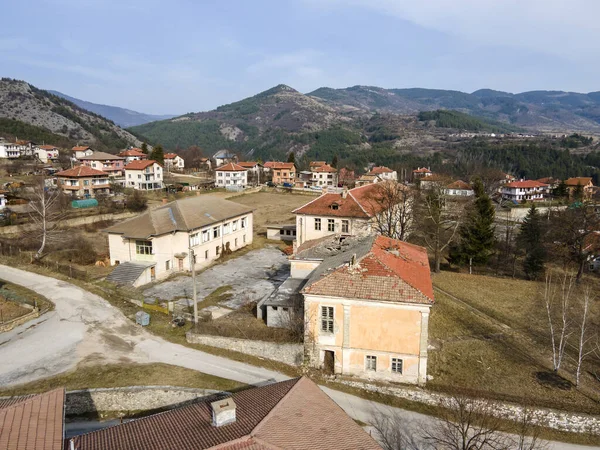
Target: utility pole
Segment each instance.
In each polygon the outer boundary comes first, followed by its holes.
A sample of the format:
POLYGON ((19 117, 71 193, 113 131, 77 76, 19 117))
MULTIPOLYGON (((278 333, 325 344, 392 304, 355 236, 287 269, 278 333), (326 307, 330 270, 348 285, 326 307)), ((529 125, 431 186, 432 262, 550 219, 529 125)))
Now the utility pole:
POLYGON ((197 324, 198 320, 197 292, 196 284, 195 269, 195 258, 194 251, 191 246, 191 240, 190 242, 189 251, 190 263, 190 267, 192 274, 193 294, 193 298, 194 324, 197 324))

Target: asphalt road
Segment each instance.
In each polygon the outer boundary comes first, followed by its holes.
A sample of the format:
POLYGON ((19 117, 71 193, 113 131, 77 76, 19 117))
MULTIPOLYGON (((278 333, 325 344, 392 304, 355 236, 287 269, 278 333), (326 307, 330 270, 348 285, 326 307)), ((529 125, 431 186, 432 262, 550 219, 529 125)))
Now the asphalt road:
MULTIPOLYGON (((54 310, 7 333, 0 334, 0 385, 5 386, 23 383, 55 375, 73 368, 80 362, 95 364, 126 361, 142 363, 154 363, 158 362, 180 366, 248 384, 257 385, 288 379, 284 374, 219 357, 166 341, 136 326, 117 309, 100 297, 67 282, 6 266, 0 265, 0 279, 26 287, 46 297, 56 305, 54 310)), ((321 388, 354 419, 370 424, 376 414, 397 414, 408 422, 424 426, 436 419, 409 411, 393 408, 327 388, 321 388)), ((595 448, 559 443, 551 443, 550 449, 577 450, 595 448)))

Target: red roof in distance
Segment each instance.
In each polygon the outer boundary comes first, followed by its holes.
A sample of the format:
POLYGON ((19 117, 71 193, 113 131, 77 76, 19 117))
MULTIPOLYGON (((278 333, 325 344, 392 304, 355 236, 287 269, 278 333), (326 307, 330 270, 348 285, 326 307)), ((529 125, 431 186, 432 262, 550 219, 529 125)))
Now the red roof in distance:
POLYGON ((222 166, 216 169, 216 171, 237 172, 241 171, 245 171, 247 170, 243 167, 237 164, 232 162, 222 166))
POLYGON ((323 173, 333 173, 337 172, 337 170, 331 166, 327 164, 324 164, 317 167, 312 168, 311 170, 312 172, 323 173))
POLYGON ((516 181, 508 183, 505 186, 509 188, 535 188, 548 187, 548 184, 542 183, 538 181, 532 180, 525 180, 523 181, 516 181))
POLYGON ((82 177, 103 176, 108 175, 102 171, 94 169, 88 166, 82 165, 83 166, 78 166, 56 173, 56 176, 63 177, 82 177))
POLYGON ((162 167, 162 165, 156 161, 154 160, 136 160, 131 162, 125 166, 125 170, 143 170, 148 167, 154 164, 157 164, 162 167))
POLYGON ((175 159, 178 155, 175 153, 168 153, 164 154, 164 159, 175 159))
POLYGON ((72 151, 85 151, 91 148, 88 146, 74 146, 72 149, 72 151))
POLYGON ((369 172, 370 175, 376 175, 384 173, 390 173, 395 172, 389 168, 385 166, 375 166, 377 167, 373 167, 369 172))

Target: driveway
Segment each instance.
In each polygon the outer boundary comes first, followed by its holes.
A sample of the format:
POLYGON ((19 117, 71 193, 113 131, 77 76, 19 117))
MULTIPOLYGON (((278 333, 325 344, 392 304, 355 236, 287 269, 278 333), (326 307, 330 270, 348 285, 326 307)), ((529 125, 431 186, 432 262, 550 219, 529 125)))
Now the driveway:
MULTIPOLYGON (((251 251, 245 255, 211 267, 196 276, 197 296, 200 301, 219 287, 227 285, 231 286, 231 299, 222 304, 231 308, 238 308, 244 304, 257 301, 274 290, 278 286, 289 276, 290 266, 288 259, 277 247, 268 246, 262 249, 251 251)), ((180 304, 185 306, 192 305, 192 282, 191 277, 181 276, 172 280, 158 284, 144 291, 145 301, 154 302, 156 298, 164 301, 178 299, 180 304)))
MULTIPOLYGON (((81 362, 96 364, 124 361, 143 363, 163 363, 180 366, 244 383, 258 385, 289 378, 277 372, 222 358, 170 342, 150 334, 130 321, 116 308, 100 297, 67 282, 6 266, 0 265, 0 278, 25 287, 45 296, 55 303, 55 310, 35 320, 0 335, 0 385, 5 386, 23 383, 55 375, 74 367, 81 362)), ((322 387, 327 394, 354 419, 370 424, 377 414, 400 415, 404 420, 426 426, 437 419, 412 412, 386 406, 341 392, 322 387)), ((551 443, 550 449, 581 450, 593 448, 560 443, 551 443)))

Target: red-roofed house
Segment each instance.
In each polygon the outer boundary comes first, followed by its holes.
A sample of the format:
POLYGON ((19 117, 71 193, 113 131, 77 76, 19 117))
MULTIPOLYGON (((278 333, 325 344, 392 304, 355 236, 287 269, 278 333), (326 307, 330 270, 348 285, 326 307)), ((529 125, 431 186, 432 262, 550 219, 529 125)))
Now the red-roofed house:
POLYGON ((375 183, 362 186, 336 193, 326 193, 291 212, 296 215, 297 242, 299 246, 304 242, 335 234, 360 236, 371 234, 373 229, 373 223, 377 214, 381 213, 381 206, 377 201, 377 196, 381 188, 375 183))
POLYGON ((183 170, 185 166, 184 160, 180 156, 175 153, 165 153, 164 156, 164 163, 165 169, 170 170, 183 170))
POLYGON ((154 190, 163 188, 163 168, 157 161, 151 160, 135 160, 125 166, 125 187, 127 187, 139 190, 154 190))
POLYGON ((576 189, 580 188, 583 195, 583 199, 589 199, 592 194, 594 186, 591 177, 574 177, 566 180, 565 183, 570 197, 574 196, 576 189))
POLYGON ((413 175, 413 179, 419 179, 431 176, 433 173, 427 168, 423 167, 423 168, 420 167, 412 171, 413 175))
POLYGON ((73 157, 78 160, 83 157, 92 155, 94 151, 88 146, 76 146, 72 147, 73 157))
POLYGON ((375 166, 369 171, 367 175, 377 175, 380 179, 384 180, 397 181, 398 179, 397 172, 387 167, 383 166, 375 166))
POLYGON ((92 168, 106 172, 110 177, 122 177, 125 164, 125 158, 104 152, 99 152, 95 151, 90 155, 78 158, 83 164, 92 168))
POLYGON ((275 162, 271 164, 270 168, 272 171, 272 182, 277 185, 285 183, 289 183, 293 184, 295 182, 296 174, 296 168, 294 163, 288 162, 275 162))
POLYGON ((328 372, 370 379, 425 384, 427 376, 428 319, 434 297, 427 252, 422 247, 381 236, 369 236, 357 239, 346 246, 346 240, 336 243, 334 238, 322 241, 318 250, 314 246, 304 250, 299 249, 292 258, 292 273, 296 272, 293 265, 309 262, 317 266, 307 276, 307 280, 301 292, 304 298, 305 351, 310 357, 310 364, 328 372), (318 251, 330 253, 325 257, 318 251))
POLYGON ((230 162, 230 163, 220 166, 215 171, 215 183, 216 187, 224 188, 232 190, 245 189, 248 184, 248 170, 236 163, 230 162))
POLYGON ((58 159, 59 153, 59 148, 53 145, 40 145, 35 147, 34 147, 33 151, 36 158, 40 161, 44 163, 54 160, 58 159))
POLYGON ((311 166, 310 170, 312 174, 312 186, 338 186, 338 181, 337 170, 331 166, 327 164, 323 164, 319 166, 311 166))
POLYGON ((457 180, 446 186, 444 191, 446 195, 453 196, 465 196, 469 197, 474 195, 474 191, 472 187, 467 183, 461 180, 457 180))
POLYGON ((133 161, 138 160, 144 160, 148 158, 148 155, 142 152, 142 150, 138 148, 130 148, 128 149, 120 152, 118 156, 126 158, 125 159, 125 164, 127 164, 133 161))
POLYGON ((538 201, 543 200, 549 193, 549 185, 535 180, 524 180, 522 181, 515 181, 507 183, 502 186, 502 198, 508 200, 519 202, 524 201, 538 201))
POLYGON ((85 165, 81 165, 73 168, 56 173, 58 185, 65 193, 77 197, 86 198, 95 197, 98 193, 107 195, 110 194, 110 182, 108 174, 102 171, 94 169, 85 165))

